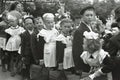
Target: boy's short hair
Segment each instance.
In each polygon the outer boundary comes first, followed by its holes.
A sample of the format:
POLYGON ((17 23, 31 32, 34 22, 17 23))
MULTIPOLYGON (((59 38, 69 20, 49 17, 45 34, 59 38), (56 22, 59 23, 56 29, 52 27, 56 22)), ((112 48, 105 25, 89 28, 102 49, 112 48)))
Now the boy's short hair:
POLYGON ((34 24, 35 22, 33 17, 27 17, 24 19, 24 23, 26 19, 31 19, 33 22, 34 24))
POLYGON ((73 21, 71 19, 65 18, 61 20, 60 25, 61 26, 65 23, 71 23, 73 26, 73 21))
POLYGON ((35 23, 36 21, 41 19, 43 21, 42 17, 38 17, 34 19, 35 23))
POLYGON ((82 15, 86 12, 84 11, 91 10, 95 11, 95 8, 92 6, 88 6, 84 8, 80 11, 80 15, 82 15))

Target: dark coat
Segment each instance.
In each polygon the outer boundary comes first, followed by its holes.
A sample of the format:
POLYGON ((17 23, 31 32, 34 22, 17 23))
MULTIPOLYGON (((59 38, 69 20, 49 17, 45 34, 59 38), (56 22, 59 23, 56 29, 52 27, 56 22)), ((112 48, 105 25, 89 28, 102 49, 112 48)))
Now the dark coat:
POLYGON ((119 54, 117 54, 120 49, 120 33, 117 35, 112 37, 109 41, 107 50, 109 53, 111 57, 112 61, 112 64, 110 60, 109 62, 108 61, 107 59, 107 63, 109 63, 111 64, 109 65, 105 65, 107 66, 103 67, 102 71, 105 73, 110 72, 112 72, 113 80, 120 80, 120 57, 116 56, 119 54))
POLYGON ((79 27, 75 32, 73 38, 73 44, 72 48, 73 58, 75 65, 76 70, 77 70, 81 69, 83 64, 82 65, 83 62, 81 58, 80 57, 81 53, 82 55, 83 49, 83 35, 84 31, 90 31, 88 27, 87 28, 87 24, 86 26, 82 21, 79 27))
POLYGON ((111 38, 110 39, 108 43, 108 46, 107 50, 111 56, 111 57, 115 57, 117 54, 117 53, 120 49, 120 32, 118 35, 114 36, 111 38))
POLYGON ((34 62, 32 53, 31 40, 31 36, 29 32, 27 31, 24 32, 24 33, 20 35, 21 37, 21 53, 22 57, 24 57, 25 58, 24 63, 26 64, 30 64, 34 62))
POLYGON ((104 66, 103 66, 101 70, 103 73, 107 73, 112 72, 112 76, 113 80, 120 80, 120 57, 115 57, 114 59, 110 57, 106 57, 103 61, 104 66))
POLYGON ((40 36, 37 38, 37 33, 35 32, 33 32, 31 36, 31 40, 32 52, 33 58, 36 60, 43 59, 43 55, 44 57, 43 53, 44 55, 44 46, 45 42, 44 37, 40 36))

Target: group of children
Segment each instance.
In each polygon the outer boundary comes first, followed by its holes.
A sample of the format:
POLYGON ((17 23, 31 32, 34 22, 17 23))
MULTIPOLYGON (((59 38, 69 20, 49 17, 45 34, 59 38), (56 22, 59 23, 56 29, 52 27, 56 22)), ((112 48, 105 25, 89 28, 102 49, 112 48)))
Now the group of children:
MULTIPOLYGON (((11 72, 11 76, 15 76, 16 74, 20 72, 24 79, 30 79, 30 68, 32 64, 39 65, 44 62, 45 67, 46 67, 51 70, 70 70, 71 72, 76 74, 82 76, 82 74, 77 74, 77 72, 76 67, 82 67, 82 71, 84 72, 84 71, 88 73, 87 77, 86 77, 81 80, 90 80, 95 78, 103 74, 107 73, 109 79, 111 74, 108 72, 115 72, 116 75, 116 73, 115 68, 119 68, 116 65, 118 61, 116 59, 117 53, 119 47, 118 45, 116 49, 112 48, 112 51, 110 51, 112 43, 109 42, 109 38, 111 41, 111 36, 115 36, 119 34, 119 25, 116 23, 111 26, 111 31, 106 29, 105 28, 102 23, 97 17, 95 20, 95 12, 93 7, 86 7, 83 12, 82 14, 82 18, 78 29, 75 27, 73 22, 72 19, 68 18, 64 18, 57 22, 56 23, 54 14, 50 13, 46 13, 41 17, 34 18, 30 16, 26 15, 19 19, 19 15, 15 15, 10 12, 7 11, 3 12, 2 16, 2 20, 0 23, 0 43, 2 67, 2 71, 6 73, 7 70, 11 72), (78 63, 82 64, 80 66, 76 63, 78 63), (115 50, 116 52, 111 52, 115 50), (110 33, 110 36, 107 34, 110 33)), ((117 20, 118 24, 120 22, 120 18, 118 18, 117 20)), ((16 11, 12 13, 14 13, 18 14, 18 12, 16 11)))
POLYGON ((60 67, 59 66, 59 63, 63 63, 63 68, 66 69, 73 67, 74 67, 74 64, 72 54, 72 33, 71 31, 73 26, 72 21, 71 19, 63 19, 60 24, 60 29, 59 33, 55 26, 54 15, 51 13, 46 13, 43 15, 43 19, 40 17, 33 19, 32 17, 28 17, 24 18, 24 26, 22 27, 17 23, 19 22, 18 20, 15 16, 11 15, 8 13, 6 13, 6 17, 8 21, 8 24, 6 24, 7 28, 6 28, 2 25, 0 25, 4 30, 0 32, 4 32, 5 37, 0 37, 3 44, 5 45, 0 45, 5 47, 3 48, 2 46, 1 49, 3 54, 2 59, 2 70, 5 71, 8 69, 11 71, 11 76, 15 76, 17 70, 19 59, 23 61, 25 69, 24 70, 22 73, 22 75, 26 78, 30 78, 30 66, 33 64, 39 65, 41 59, 42 61, 43 59, 45 67, 47 67, 51 69, 53 69, 57 68, 56 66, 60 67), (4 60, 7 60, 7 62, 4 62, 4 60), (58 50, 58 54, 57 52, 58 50), (6 55, 6 59, 5 57, 6 55), (6 66, 7 64, 7 68, 6 66), (61 52, 62 51, 64 52, 61 52))

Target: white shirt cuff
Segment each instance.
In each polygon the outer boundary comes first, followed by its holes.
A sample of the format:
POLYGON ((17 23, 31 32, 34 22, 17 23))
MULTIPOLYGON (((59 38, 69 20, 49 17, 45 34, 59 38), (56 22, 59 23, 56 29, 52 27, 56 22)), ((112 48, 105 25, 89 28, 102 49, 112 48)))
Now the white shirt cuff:
POLYGON ((98 76, 103 75, 101 74, 105 74, 100 70, 102 69, 100 69, 94 73, 88 76, 92 79, 92 80, 98 76))

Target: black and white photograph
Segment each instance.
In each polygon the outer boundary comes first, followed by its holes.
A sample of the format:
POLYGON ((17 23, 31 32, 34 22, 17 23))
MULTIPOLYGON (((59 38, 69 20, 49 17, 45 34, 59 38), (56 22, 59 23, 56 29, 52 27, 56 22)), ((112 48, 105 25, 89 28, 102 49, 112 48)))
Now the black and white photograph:
POLYGON ((0 80, 120 80, 120 0, 0 0, 0 80))

